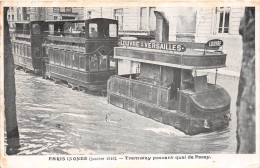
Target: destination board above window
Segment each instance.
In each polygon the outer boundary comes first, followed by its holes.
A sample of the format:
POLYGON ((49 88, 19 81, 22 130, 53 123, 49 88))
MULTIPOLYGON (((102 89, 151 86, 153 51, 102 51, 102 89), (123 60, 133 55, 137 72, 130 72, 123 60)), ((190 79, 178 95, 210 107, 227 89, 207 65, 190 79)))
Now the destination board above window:
POLYGON ((223 41, 219 39, 215 39, 211 40, 206 43, 206 47, 219 47, 223 46, 223 41))
POLYGON ((146 48, 151 49, 162 50, 173 51, 182 52, 186 51, 186 49, 185 45, 179 44, 163 43, 148 42, 144 41, 127 40, 120 40, 119 42, 119 46, 126 46, 140 48, 146 48))

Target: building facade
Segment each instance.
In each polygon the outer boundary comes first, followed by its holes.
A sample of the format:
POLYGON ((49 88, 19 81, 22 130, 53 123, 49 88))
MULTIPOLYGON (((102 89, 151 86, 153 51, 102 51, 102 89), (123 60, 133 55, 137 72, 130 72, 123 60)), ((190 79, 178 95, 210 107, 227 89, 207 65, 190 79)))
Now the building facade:
POLYGON ((86 19, 97 18, 101 17, 102 18, 107 18, 114 19, 118 20, 119 30, 119 35, 126 36, 147 37, 153 36, 156 28, 156 19, 154 13, 154 12, 156 8, 154 7, 134 7, 128 8, 124 7, 120 8, 105 7, 105 8, 101 7, 97 7, 95 8, 85 8, 84 13, 85 20, 86 19))
POLYGON ((217 38, 223 40, 224 44, 223 49, 227 54, 227 59, 226 61, 227 69, 237 72, 240 72, 242 59, 242 37, 239 33, 240 20, 244 14, 245 7, 217 7, 213 8, 202 8, 198 10, 198 16, 196 25, 196 29, 195 40, 199 42, 205 42, 211 39, 217 38))
POLYGON ((223 49, 227 54, 227 68, 236 71, 240 71, 242 55, 242 39, 238 32, 239 28, 240 20, 244 13, 244 7, 205 7, 201 8, 185 7, 130 7, 132 8, 125 7, 119 8, 121 7, 112 8, 114 7, 85 7, 87 8, 79 7, 48 7, 44 8, 28 7, 10 7, 8 14, 8 20, 11 21, 38 20, 59 20, 76 19, 109 18, 118 20, 119 28, 118 32, 120 36, 127 36, 142 37, 142 39, 146 37, 150 40, 154 39, 154 33, 156 29, 156 19, 154 11, 159 11, 163 13, 167 19, 169 24, 169 41, 192 42, 200 42, 204 43, 211 39, 220 39, 224 41, 224 45, 223 49))
POLYGON ((71 19, 76 20, 80 20, 84 19, 84 8, 80 7, 48 7, 43 9, 45 9, 45 18, 42 20, 67 20, 71 19))
POLYGON ((8 13, 8 20, 11 21, 25 21, 44 20, 66 20, 70 19, 77 20, 84 19, 84 8, 82 7, 10 7, 8 13))

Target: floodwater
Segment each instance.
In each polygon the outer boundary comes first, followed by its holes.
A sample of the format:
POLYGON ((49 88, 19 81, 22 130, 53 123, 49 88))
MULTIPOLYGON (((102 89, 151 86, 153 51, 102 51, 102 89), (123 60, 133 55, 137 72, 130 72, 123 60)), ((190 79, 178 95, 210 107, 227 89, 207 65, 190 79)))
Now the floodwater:
MULTIPOLYGON (((193 136, 186 135, 173 127, 165 125, 144 117, 113 106, 107 103, 106 97, 86 93, 86 92, 73 90, 63 85, 57 84, 49 80, 42 79, 41 77, 26 73, 22 71, 16 71, 17 109, 18 120, 21 146, 19 155, 38 155, 61 154, 169 154, 210 153, 214 154, 227 153, 236 153, 236 109, 235 104, 237 95, 238 79, 223 77, 218 78, 218 84, 224 86, 231 96, 231 104, 232 119, 228 128, 221 131, 210 133, 206 133, 193 136)), ((210 76, 210 80, 214 80, 214 76, 210 76)))

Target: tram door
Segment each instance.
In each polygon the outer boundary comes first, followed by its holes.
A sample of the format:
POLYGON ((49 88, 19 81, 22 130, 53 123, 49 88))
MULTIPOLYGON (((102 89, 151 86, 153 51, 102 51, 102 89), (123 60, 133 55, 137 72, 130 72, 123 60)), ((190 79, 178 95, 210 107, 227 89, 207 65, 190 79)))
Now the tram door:
POLYGON ((89 67, 90 71, 105 71, 111 69, 115 69, 115 62, 111 62, 111 58, 113 55, 113 48, 117 42, 117 40, 112 41, 114 40, 111 38, 117 38, 117 25, 118 24, 105 22, 106 23, 100 22, 90 22, 87 27, 87 38, 89 38, 87 41, 86 47, 87 53, 91 53, 89 55, 89 67))
POLYGON ((101 66, 100 62, 102 62, 102 56, 99 50, 101 46, 99 46, 98 38, 99 38, 101 32, 99 31, 99 27, 97 23, 89 23, 88 30, 88 35, 91 41, 91 42, 88 43, 89 50, 90 49, 92 48, 92 52, 89 57, 89 63, 90 71, 96 71, 100 70, 101 66))

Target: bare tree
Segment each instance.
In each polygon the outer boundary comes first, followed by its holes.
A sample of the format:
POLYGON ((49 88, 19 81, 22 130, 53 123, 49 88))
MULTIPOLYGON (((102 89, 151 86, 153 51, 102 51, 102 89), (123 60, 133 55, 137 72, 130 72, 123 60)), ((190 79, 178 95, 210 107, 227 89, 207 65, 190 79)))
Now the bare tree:
POLYGON ((7 13, 8 9, 6 6, 4 9, 4 88, 5 118, 6 122, 7 140, 7 146, 6 153, 9 155, 15 154, 19 152, 19 134, 17 122, 16 109, 16 102, 15 98, 16 94, 15 85, 14 59, 12 53, 11 43, 10 38, 9 25, 7 19, 7 13))
POLYGON ((242 66, 240 76, 239 87, 237 101, 237 143, 238 141, 237 148, 237 153, 255 153, 256 148, 255 119, 255 66, 255 7, 249 7, 245 9, 245 13, 240 23, 240 27, 239 31, 242 36, 243 40, 243 53, 242 66))

